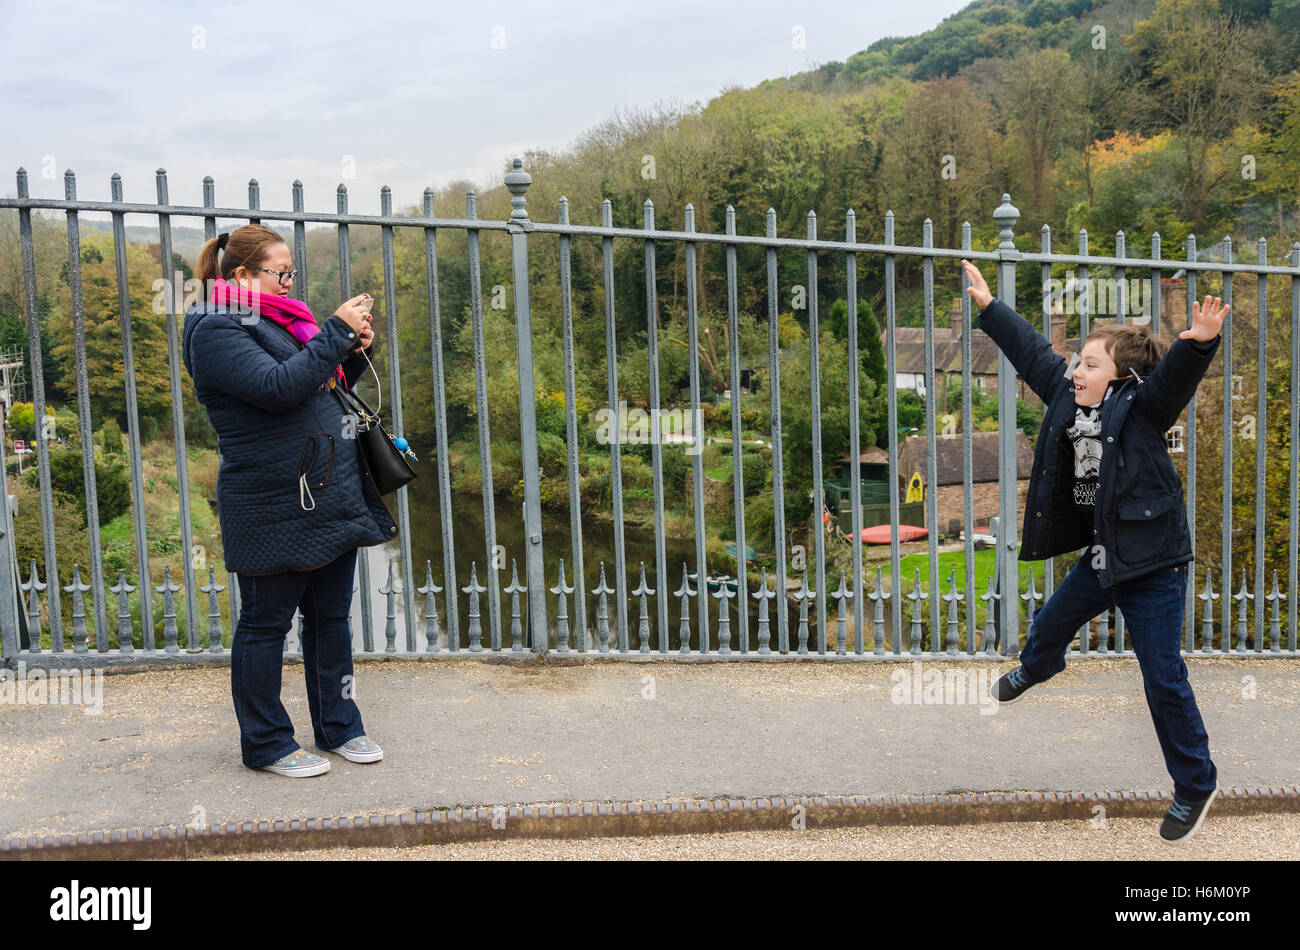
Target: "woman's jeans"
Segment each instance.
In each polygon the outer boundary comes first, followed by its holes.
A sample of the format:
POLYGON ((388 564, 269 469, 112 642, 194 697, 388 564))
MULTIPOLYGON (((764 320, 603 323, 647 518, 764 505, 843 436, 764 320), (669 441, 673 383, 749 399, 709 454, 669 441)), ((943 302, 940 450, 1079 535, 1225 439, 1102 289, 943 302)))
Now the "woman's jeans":
POLYGON ((293 571, 268 575, 238 576, 242 606, 231 649, 231 685, 236 715, 240 726, 242 761, 250 768, 262 768, 297 749, 293 726, 279 696, 285 641, 296 607, 302 611, 301 641, 309 706, 317 747, 331 750, 365 733, 353 692, 352 640, 349 619, 357 548, 353 548, 333 561, 310 571, 293 571))
POLYGON ((1205 800, 1217 786, 1217 772, 1208 752, 1208 737, 1187 676, 1187 670, 1180 651, 1188 564, 1167 568, 1118 584, 1109 590, 1101 588, 1088 551, 1059 586, 1045 605, 1035 612, 1025 648, 1020 656, 1021 666, 1032 683, 1042 682, 1065 668, 1064 653, 1081 627, 1110 607, 1117 606, 1125 618, 1132 648, 1139 662, 1145 692, 1158 740, 1178 799, 1191 804, 1205 800))

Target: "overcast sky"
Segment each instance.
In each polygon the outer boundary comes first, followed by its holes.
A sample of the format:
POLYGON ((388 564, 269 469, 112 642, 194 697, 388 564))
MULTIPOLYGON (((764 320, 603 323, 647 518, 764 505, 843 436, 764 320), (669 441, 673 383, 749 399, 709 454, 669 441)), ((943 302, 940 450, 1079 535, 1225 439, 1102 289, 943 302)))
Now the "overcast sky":
POLYGON ((290 182, 302 179, 308 210, 334 211, 336 185, 347 183, 354 212, 377 213, 379 187, 391 185, 398 209, 419 202, 424 188, 467 178, 481 185, 497 182, 504 162, 528 148, 560 149, 619 109, 708 101, 729 85, 747 86, 847 57, 885 35, 916 35, 966 5, 969 0, 914 0, 899 2, 616 0, 341 3, 325 0, 312 3, 32 2, 0 0, 0 194, 15 195, 15 170, 25 166, 34 195, 63 197, 63 171, 77 173, 79 198, 108 199, 111 173, 123 175, 126 201, 155 200, 154 169, 166 168, 173 203, 200 205, 202 176, 214 176, 218 205, 246 207, 248 178, 260 180, 263 208, 290 208, 290 182))

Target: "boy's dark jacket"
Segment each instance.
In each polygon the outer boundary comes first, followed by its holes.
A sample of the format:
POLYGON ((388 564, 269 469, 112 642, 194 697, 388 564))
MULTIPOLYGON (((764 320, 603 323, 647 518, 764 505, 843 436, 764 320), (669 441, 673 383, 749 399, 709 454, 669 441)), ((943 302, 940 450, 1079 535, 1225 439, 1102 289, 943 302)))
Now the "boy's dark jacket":
POLYGON ((348 354, 356 335, 341 318, 333 315, 321 322, 321 331, 303 345, 272 320, 238 316, 225 307, 209 302, 189 306, 183 328, 183 360, 218 436, 221 461, 218 476, 218 508, 227 570, 252 575, 314 569, 359 546, 376 545, 397 536, 397 526, 363 467, 351 421, 345 431, 345 409, 338 394, 320 386, 332 379, 340 362, 349 388, 368 365, 358 353, 348 354), (300 497, 298 474, 306 472, 313 501, 300 497))
POLYGON ((1167 451, 1166 434, 1192 396, 1217 351, 1221 338, 1205 343, 1177 339, 1155 369, 1139 383, 1133 376, 1113 384, 1114 392, 1102 405, 1100 435, 1102 450, 1094 527, 1090 532, 1080 520, 1073 503, 1074 455, 1065 431, 1073 423, 1076 411, 1072 380, 1065 376, 1067 364, 1040 332, 1007 305, 995 299, 980 313, 976 325, 990 336, 1046 407, 1028 488, 1020 560, 1038 560, 1085 548, 1096 564, 1101 585, 1106 588, 1157 570, 1193 560, 1181 482, 1167 451))

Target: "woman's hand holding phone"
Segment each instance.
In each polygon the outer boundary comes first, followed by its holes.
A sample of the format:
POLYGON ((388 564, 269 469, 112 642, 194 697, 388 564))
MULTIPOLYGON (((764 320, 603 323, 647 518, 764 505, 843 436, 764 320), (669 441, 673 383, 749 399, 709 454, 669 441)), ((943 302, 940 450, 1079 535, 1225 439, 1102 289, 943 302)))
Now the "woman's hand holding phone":
POLYGON ((356 333, 361 334, 363 327, 368 327, 370 298, 368 294, 361 294, 343 303, 334 315, 341 319, 356 333))

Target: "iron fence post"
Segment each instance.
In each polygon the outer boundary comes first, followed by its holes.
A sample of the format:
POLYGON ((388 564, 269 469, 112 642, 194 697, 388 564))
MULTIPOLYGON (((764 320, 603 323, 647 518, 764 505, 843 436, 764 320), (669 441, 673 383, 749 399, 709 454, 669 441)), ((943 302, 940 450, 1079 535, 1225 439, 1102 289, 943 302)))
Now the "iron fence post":
POLYGON ((520 431, 523 460, 525 530, 527 539, 526 568, 528 595, 528 622, 533 652, 547 653, 548 643, 540 500, 539 468, 531 329, 527 234, 532 224, 528 217, 525 194, 531 182, 531 176, 522 169, 522 161, 514 158, 511 171, 504 178, 512 197, 509 224, 514 291, 520 410, 520 431))
MULTIPOLYGON (((1017 506, 1016 373, 1005 354, 1000 354, 998 363, 999 435, 999 531, 997 535, 997 564, 1003 584, 997 607, 1003 654, 1013 656, 1019 653, 1017 580, 1017 506)), ((1010 307, 1015 307, 1016 262, 1020 257, 1012 239, 1019 212, 1011 203, 1009 194, 1004 193, 999 207, 992 214, 1000 229, 999 256, 997 268, 997 298, 1010 307)))
MULTIPOLYGON (((15 573, 16 568, 14 559, 11 555, 12 533, 11 509, 8 499, 5 466, 0 463, 0 509, 5 515, 0 521, 0 666, 6 666, 19 652, 18 634, 19 626, 18 614, 19 607, 15 573)), ((30 633, 38 644, 40 632, 38 628, 30 633)), ((4 453, 0 452, 0 462, 4 453)))

